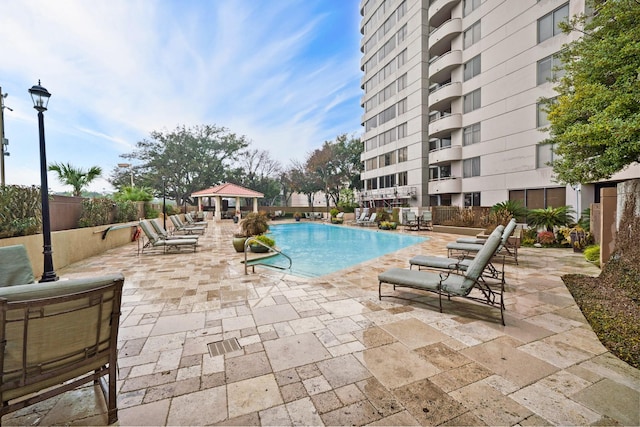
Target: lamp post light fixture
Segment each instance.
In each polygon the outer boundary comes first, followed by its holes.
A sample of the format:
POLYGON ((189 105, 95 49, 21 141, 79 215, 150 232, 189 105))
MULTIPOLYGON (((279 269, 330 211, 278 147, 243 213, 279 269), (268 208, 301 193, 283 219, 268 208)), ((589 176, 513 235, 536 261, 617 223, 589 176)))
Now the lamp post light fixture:
POLYGON ((134 185, 133 171, 132 164, 128 163, 118 163, 118 165, 117 166, 121 168, 129 168, 130 170, 130 185, 133 189, 134 185))
POLYGON ((44 119, 43 112, 47 110, 48 101, 51 95, 46 88, 42 87, 39 79, 38 84, 29 89, 34 105, 34 109, 38 110, 39 136, 40 162, 41 186, 42 222, 43 240, 44 270, 40 282, 49 282, 59 280, 53 267, 51 240, 49 200, 47 174, 46 150, 44 128, 44 119))
POLYGON ((167 231, 166 226, 166 195, 165 178, 163 175, 162 179, 162 183, 163 201, 163 225, 165 232, 167 231))

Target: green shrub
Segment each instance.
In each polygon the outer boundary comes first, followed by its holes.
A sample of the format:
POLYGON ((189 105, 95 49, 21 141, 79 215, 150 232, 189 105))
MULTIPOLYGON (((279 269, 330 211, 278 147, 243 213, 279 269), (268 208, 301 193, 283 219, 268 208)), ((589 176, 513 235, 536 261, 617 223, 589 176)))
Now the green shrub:
POLYGON ((41 213, 41 199, 39 187, 33 186, 27 186, 10 185, 6 186, 0 186, 0 238, 4 238, 36 234, 40 231, 42 214, 41 213))
POLYGON ((573 222, 573 209, 568 206, 560 206, 555 208, 551 207, 538 209, 533 209, 529 211, 527 219, 528 225, 535 228, 543 228, 549 231, 553 231, 554 227, 566 226, 573 222))
POLYGON ((261 242, 271 247, 273 247, 275 244, 275 239, 271 238, 266 235, 262 234, 251 239, 253 240, 256 240, 261 242))
POLYGON ((151 204, 145 202, 144 206, 144 210, 145 218, 150 219, 158 218, 160 212, 156 210, 151 207, 151 204))
POLYGON ((555 236, 553 232, 549 231, 542 231, 538 233, 538 242, 543 245, 547 246, 552 245, 555 241, 555 236))
POLYGON ((340 211, 336 208, 332 208, 330 211, 330 214, 331 218, 335 218, 340 211))
POLYGON ((116 202, 116 210, 114 220, 115 223, 128 222, 137 220, 137 207, 135 202, 129 201, 123 201, 119 202, 116 202))
POLYGON ((597 245, 592 245, 585 248, 583 253, 586 260, 599 266, 600 252, 600 246, 596 244, 597 245))
POLYGON ((82 212, 78 224, 79 227, 90 227, 109 224, 112 222, 112 214, 115 204, 113 200, 106 198, 94 198, 92 199, 84 199, 82 205, 82 212))

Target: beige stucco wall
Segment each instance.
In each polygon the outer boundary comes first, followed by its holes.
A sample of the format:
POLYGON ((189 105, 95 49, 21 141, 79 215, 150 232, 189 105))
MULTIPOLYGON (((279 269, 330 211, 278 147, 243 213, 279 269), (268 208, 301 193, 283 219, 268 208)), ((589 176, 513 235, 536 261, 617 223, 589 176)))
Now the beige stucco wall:
MULTIPOLYGON (((133 221, 130 226, 109 231, 103 241, 102 237, 103 231, 107 229, 110 225, 51 232, 53 264, 55 272, 70 264, 131 242, 133 229, 138 225, 133 221)), ((43 272, 43 243, 42 234, 35 235, 0 239, 0 247, 22 244, 26 247, 36 278, 40 277, 43 272)), ((120 226, 125 224, 116 224, 120 226)))

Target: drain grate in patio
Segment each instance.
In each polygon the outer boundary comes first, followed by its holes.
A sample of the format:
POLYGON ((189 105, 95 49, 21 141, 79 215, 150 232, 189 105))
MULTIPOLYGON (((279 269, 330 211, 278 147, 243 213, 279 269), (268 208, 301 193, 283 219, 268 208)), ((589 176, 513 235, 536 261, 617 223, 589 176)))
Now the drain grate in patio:
POLYGON ((221 341, 214 342, 207 345, 209 350, 210 356, 212 357, 220 355, 234 351, 240 350, 241 348, 236 338, 232 338, 221 341))

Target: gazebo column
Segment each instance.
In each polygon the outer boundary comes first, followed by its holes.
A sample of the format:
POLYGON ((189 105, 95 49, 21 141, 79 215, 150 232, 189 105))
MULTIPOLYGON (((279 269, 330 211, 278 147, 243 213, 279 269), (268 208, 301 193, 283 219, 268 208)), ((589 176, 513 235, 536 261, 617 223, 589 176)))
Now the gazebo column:
POLYGON ((258 211, 258 200, 257 198, 253 198, 253 212, 257 213, 258 211))
MULTIPOLYGON (((236 212, 240 213, 240 197, 236 197, 235 202, 235 208, 236 212)), ((241 214, 239 216, 241 219, 241 214)))
POLYGON ((215 212, 214 217, 215 221, 221 221, 222 200, 222 196, 216 196, 215 199, 215 212))

